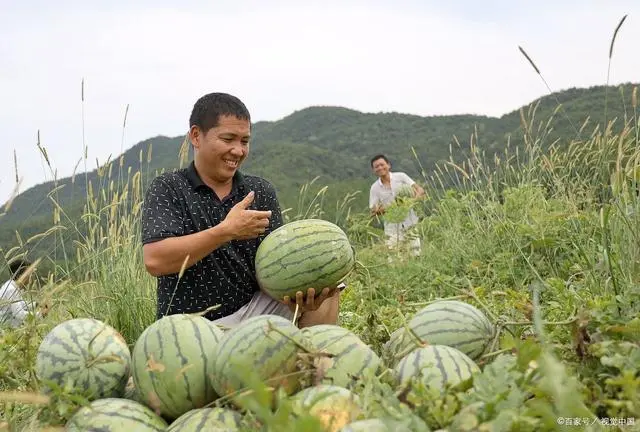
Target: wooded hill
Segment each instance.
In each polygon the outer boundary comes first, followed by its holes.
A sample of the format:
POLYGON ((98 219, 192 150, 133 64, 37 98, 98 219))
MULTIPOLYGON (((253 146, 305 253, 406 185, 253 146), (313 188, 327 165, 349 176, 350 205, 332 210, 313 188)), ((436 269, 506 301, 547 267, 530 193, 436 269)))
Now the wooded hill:
MULTIPOLYGON (((508 142, 511 148, 523 145, 522 113, 528 123, 531 119, 532 109, 536 106, 533 134, 553 116, 552 133, 544 138, 544 146, 554 142, 567 143, 575 139, 587 139, 597 125, 616 119, 615 129, 620 129, 625 119, 633 119, 632 97, 633 83, 609 88, 606 99, 604 86, 579 89, 573 88, 540 98, 499 118, 475 115, 459 115, 426 117, 397 113, 364 113, 340 107, 325 106, 304 108, 276 122, 255 122, 250 156, 242 167, 243 172, 263 176, 275 185, 283 208, 296 208, 300 187, 318 176, 311 193, 327 185, 328 217, 337 200, 350 192, 361 191, 352 204, 353 211, 364 210, 367 205, 369 186, 375 179, 370 170, 369 160, 375 153, 385 153, 392 161, 393 169, 404 171, 418 181, 424 181, 423 174, 428 177, 435 163, 449 159, 451 150, 454 160, 462 161, 469 155, 471 138, 479 148, 489 154, 503 151, 508 142), (586 119, 590 124, 580 131, 586 119)), ((51 227, 54 222, 52 200, 47 196, 56 188, 54 196, 67 214, 60 223, 67 224, 79 217, 86 202, 86 180, 91 183, 94 194, 106 185, 96 169, 87 174, 76 174, 74 181, 69 178, 37 185, 15 197, 8 211, 0 219, 0 247, 6 251, 17 244, 16 231, 24 240, 51 227)), ((176 169, 180 164, 179 152, 185 138, 158 136, 136 144, 122 155, 123 173, 140 171, 145 182, 150 181, 159 171, 176 169), (146 159, 151 144, 152 152, 149 164, 146 159)), ((111 179, 117 178, 120 156, 113 161, 111 179)), ((39 246, 45 253, 51 249, 43 241, 39 246)), ((71 242, 73 235, 65 236, 71 242)))

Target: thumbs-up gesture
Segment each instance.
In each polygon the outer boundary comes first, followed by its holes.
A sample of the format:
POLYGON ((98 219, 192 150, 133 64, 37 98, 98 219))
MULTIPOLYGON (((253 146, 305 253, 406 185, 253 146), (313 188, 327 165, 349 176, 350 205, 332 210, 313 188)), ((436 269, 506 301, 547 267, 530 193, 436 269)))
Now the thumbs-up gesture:
POLYGON ((264 233, 269 225, 269 219, 271 215, 271 211, 261 211, 248 209, 253 201, 255 195, 252 190, 243 200, 235 205, 229 212, 223 222, 228 226, 235 239, 240 240, 253 239, 264 233))

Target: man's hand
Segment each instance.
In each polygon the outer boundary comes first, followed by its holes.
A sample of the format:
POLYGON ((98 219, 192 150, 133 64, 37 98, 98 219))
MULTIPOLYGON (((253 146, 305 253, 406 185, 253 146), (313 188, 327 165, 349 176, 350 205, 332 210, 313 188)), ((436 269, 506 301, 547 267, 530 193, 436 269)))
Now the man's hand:
POLYGON ((318 309, 325 300, 333 296, 338 291, 336 287, 325 287, 317 298, 315 296, 316 292, 314 288, 308 288, 306 298, 305 297, 303 291, 297 291, 296 296, 295 303, 292 302, 289 296, 285 296, 283 303, 288 306, 294 313, 297 305, 299 306, 298 310, 298 314, 301 314, 306 311, 314 311, 318 309))
POLYGON ((264 233, 269 225, 269 219, 271 216, 271 211, 266 211, 248 210, 248 208, 253 201, 255 192, 251 191, 243 200, 235 205, 230 211, 222 223, 226 225, 228 230, 232 235, 234 239, 241 240, 253 239, 264 233))
POLYGON ((371 211, 372 215, 382 215, 386 212, 385 211, 384 207, 379 204, 376 204, 371 211))

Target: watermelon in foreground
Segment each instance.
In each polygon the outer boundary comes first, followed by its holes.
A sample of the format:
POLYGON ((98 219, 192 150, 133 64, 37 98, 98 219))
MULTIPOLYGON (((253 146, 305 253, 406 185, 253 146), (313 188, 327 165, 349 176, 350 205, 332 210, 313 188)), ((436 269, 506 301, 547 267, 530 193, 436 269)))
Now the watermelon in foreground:
POLYGON ((148 326, 137 340, 132 353, 133 369, 133 378, 136 389, 136 397, 162 414, 165 418, 174 419, 192 409, 202 407, 218 398, 209 381, 215 347, 223 335, 223 331, 209 320, 198 315, 177 314, 166 316, 148 326))
POLYGON ((202 431, 213 432, 224 432, 239 431, 242 421, 242 417, 239 413, 227 408, 214 407, 212 408, 202 408, 191 410, 176 419, 168 428, 166 432, 198 432, 202 431))
POLYGON ((346 425, 338 432, 414 432, 405 425, 394 419, 371 418, 369 419, 359 420, 346 425))
POLYGON ((324 324, 307 327, 302 330, 317 350, 324 353, 331 354, 322 363, 327 368, 320 372, 322 376, 321 381, 326 384, 332 384, 347 388, 353 384, 365 374, 376 374, 382 366, 381 358, 353 332, 337 325, 324 324))
POLYGON ((147 407, 137 402, 128 399, 110 398, 95 400, 90 405, 80 408, 70 419, 66 425, 66 432, 84 432, 89 431, 112 432, 132 431, 141 432, 157 432, 166 431, 168 425, 166 421, 147 407))
POLYGON ((428 305, 417 312, 407 324, 412 334, 402 327, 393 332, 385 347, 386 355, 390 364, 395 365, 397 361, 424 343, 432 345, 445 345, 461 351, 473 360, 477 360, 487 349, 495 336, 495 328, 483 312, 472 305, 462 301, 442 300, 428 305))
POLYGON ((35 368, 37 376, 42 381, 44 393, 50 391, 47 380, 62 388, 68 384, 84 394, 88 400, 122 396, 131 371, 131 355, 127 343, 118 331, 101 321, 91 318, 75 318, 63 322, 54 327, 43 339, 36 355, 35 368))
POLYGON ((442 391, 448 386, 455 386, 471 378, 476 373, 480 371, 479 367, 467 355, 456 349, 445 345, 430 345, 425 347, 416 349, 402 359, 395 367, 393 371, 396 382, 400 387, 411 386, 411 381, 415 378, 419 380, 428 388, 435 388, 442 391))
POLYGON ((305 219, 288 223, 271 232, 261 243, 256 253, 255 264, 256 277, 261 288, 273 298, 280 300, 287 296, 294 298, 297 291, 301 291, 306 294, 307 288, 316 288, 318 296, 322 288, 336 286, 352 271, 355 265, 355 254, 347 236, 341 228, 330 222, 319 219, 305 219))
POLYGON ((295 413, 300 414, 307 413, 317 418, 322 424, 327 432, 335 432, 340 430, 344 426, 350 422, 357 420, 362 413, 359 397, 347 389, 338 386, 330 385, 318 385, 304 389, 293 396, 292 399, 295 413))
POLYGON ((290 394, 301 388, 298 366, 298 357, 300 353, 312 351, 312 345, 303 335, 300 329, 283 317, 274 315, 260 315, 248 319, 236 327, 226 332, 216 348, 210 376, 213 387, 219 396, 227 396, 249 387, 252 378, 257 378, 270 387, 280 387, 290 394))

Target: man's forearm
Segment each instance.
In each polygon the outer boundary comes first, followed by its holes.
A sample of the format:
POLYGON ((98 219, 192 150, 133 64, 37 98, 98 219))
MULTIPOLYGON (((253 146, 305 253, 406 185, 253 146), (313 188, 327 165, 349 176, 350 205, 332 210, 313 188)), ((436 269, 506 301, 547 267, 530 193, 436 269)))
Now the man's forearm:
POLYGON ((233 239, 233 235, 224 223, 202 231, 193 234, 177 237, 168 238, 157 242, 144 245, 143 249, 144 261, 147 270, 151 275, 156 276, 179 273, 183 267, 187 269, 218 248, 233 239))

